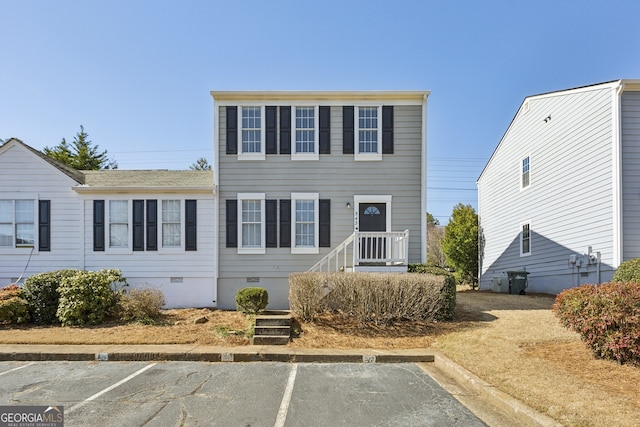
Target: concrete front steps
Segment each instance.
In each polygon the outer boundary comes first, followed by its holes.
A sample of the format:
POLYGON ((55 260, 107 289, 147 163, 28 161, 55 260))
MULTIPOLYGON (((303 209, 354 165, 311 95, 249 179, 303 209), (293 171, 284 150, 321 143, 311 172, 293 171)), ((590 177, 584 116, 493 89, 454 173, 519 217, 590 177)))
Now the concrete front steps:
POLYGON ((255 316, 255 322, 254 335, 252 341, 252 345, 285 345, 289 342, 291 333, 291 316, 285 312, 268 312, 255 316))

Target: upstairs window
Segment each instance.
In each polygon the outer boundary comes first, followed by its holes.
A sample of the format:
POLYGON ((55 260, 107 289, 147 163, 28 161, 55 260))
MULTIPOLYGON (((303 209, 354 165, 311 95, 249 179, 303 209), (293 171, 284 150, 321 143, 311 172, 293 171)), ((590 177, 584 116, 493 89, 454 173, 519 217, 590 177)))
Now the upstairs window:
POLYGON ((521 164, 521 187, 522 189, 527 188, 530 184, 530 156, 526 156, 528 157, 523 158, 521 164))
POLYGON ((291 155, 293 160, 318 160, 318 133, 315 126, 318 122, 318 108, 311 106, 302 106, 291 109, 294 116, 292 121, 295 127, 294 132, 295 141, 294 142, 294 153, 291 155))
POLYGON ((35 212, 33 200, 0 200, 0 247, 20 248, 21 247, 34 247, 35 243, 35 212))
POLYGON ((239 132, 240 148, 239 159, 252 160, 264 160, 265 156, 264 143, 264 107, 254 106, 242 106, 241 109, 241 132, 239 132))
POLYGON ((382 156, 381 147, 381 130, 380 107, 375 106, 367 107, 357 107, 356 123, 357 147, 355 156, 357 160, 381 160, 382 156))

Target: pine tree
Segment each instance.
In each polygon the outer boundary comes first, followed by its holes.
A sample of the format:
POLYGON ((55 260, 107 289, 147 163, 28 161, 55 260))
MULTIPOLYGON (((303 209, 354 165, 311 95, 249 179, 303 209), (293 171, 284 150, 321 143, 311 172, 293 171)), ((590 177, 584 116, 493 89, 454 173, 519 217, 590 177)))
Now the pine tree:
POLYGON ((80 130, 74 138, 72 144, 67 143, 65 138, 62 139, 61 143, 52 148, 48 147, 44 147, 44 153, 48 156, 78 170, 117 169, 118 166, 116 162, 111 160, 107 157, 107 149, 99 153, 99 146, 94 144, 88 139, 88 135, 81 124, 80 130))

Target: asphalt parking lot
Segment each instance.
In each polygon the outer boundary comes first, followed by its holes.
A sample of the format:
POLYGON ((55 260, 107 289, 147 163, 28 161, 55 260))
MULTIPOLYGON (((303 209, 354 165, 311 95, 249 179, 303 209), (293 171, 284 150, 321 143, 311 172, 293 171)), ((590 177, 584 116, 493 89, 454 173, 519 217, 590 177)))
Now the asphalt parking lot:
POLYGON ((349 363, 332 364, 263 362, 251 363, 150 362, 0 362, 0 406, 63 405, 65 426, 263 426, 481 426, 486 425, 443 389, 417 365, 409 363, 389 364, 349 363))

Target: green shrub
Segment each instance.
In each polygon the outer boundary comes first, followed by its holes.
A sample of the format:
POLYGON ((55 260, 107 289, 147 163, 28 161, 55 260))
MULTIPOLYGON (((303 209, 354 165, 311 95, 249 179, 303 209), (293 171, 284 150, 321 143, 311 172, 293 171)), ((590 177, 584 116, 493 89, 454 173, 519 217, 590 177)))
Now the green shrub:
POLYGON ((63 326, 80 325, 94 325, 102 323, 114 310, 117 299, 112 286, 119 283, 126 283, 119 270, 102 270, 98 272, 79 272, 72 276, 63 278, 59 289, 60 297, 57 316, 63 326))
POLYGON ((292 311, 306 320, 327 309, 338 310, 356 318, 361 322, 376 322, 389 323, 400 320, 435 320, 452 318, 455 310, 455 279, 450 275, 438 276, 430 274, 409 273, 405 274, 361 273, 294 273, 289 276, 290 292, 290 306, 292 311))
POLYGON ((585 285, 563 291, 556 298, 553 309, 562 324, 566 327, 579 333, 596 356, 604 359, 615 360, 619 363, 640 363, 640 284, 634 283, 612 282, 601 285, 585 285))
POLYGON ((612 281, 615 282, 640 283, 640 258, 635 258, 621 263, 614 273, 612 281))
POLYGON ((266 289, 258 287, 248 287, 239 290, 236 294, 235 301, 236 299, 236 306, 237 310, 247 314, 255 314, 264 310, 268 304, 268 293, 266 289))
POLYGON ((16 283, 0 288, 0 323, 23 323, 29 321, 29 315, 28 304, 23 295, 23 291, 16 283))
POLYGON ((138 322, 148 324, 154 323, 161 315, 161 310, 165 303, 165 297, 162 291, 158 289, 146 288, 135 288, 119 295, 117 305, 117 310, 118 316, 121 320, 126 321, 138 322))
POLYGON ((23 287, 25 300, 27 300, 32 321, 37 324, 55 324, 59 322, 56 314, 58 307, 60 295, 58 289, 63 278, 72 276, 79 273, 81 270, 67 269, 41 273, 31 276, 26 279, 23 287))

